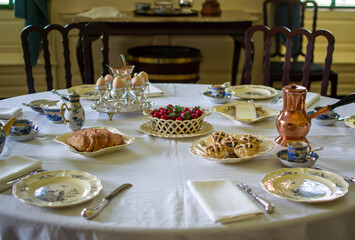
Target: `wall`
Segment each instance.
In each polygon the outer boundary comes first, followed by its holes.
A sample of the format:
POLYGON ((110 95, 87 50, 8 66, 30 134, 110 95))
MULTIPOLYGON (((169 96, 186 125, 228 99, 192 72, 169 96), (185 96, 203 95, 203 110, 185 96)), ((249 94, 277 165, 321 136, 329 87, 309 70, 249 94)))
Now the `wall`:
MULTIPOLYGON (((212 37, 196 36, 156 36, 132 37, 110 37, 110 63, 119 64, 119 54, 124 53, 127 48, 140 45, 159 44, 185 45, 199 48, 204 56, 200 71, 201 78, 200 83, 221 83, 231 80, 231 65, 223 63, 232 61, 233 41, 227 36, 212 37)), ((355 11, 319 11, 318 28, 326 28, 334 33, 336 42, 332 68, 339 72, 339 79, 338 94, 344 95, 355 91, 355 58, 355 32, 351 30, 355 29, 355 11)), ((24 23, 23 19, 14 19, 12 10, 0 10, 0 32, 5 33, 0 40, 0 98, 13 96, 26 93, 27 91, 20 39, 20 34, 24 23)), ((104 1, 96 0, 51 0, 50 5, 51 22, 66 25, 60 13, 77 12, 86 10, 96 6, 113 6, 122 11, 133 10, 135 1, 119 0, 108 0, 104 1)), ((261 8, 263 0, 219 0, 222 10, 231 9, 242 9, 259 17, 261 16, 261 8)), ((56 40, 52 45, 53 50, 52 57, 54 65, 55 88, 64 88, 64 73, 62 69, 63 61, 61 57, 60 41, 53 36, 56 40)), ((41 59, 38 65, 34 70, 36 74, 36 91, 45 91, 44 73, 41 59)), ((74 63, 72 67, 74 84, 81 84, 81 79, 75 61, 75 56, 71 56, 74 63)), ((323 55, 318 55, 317 51, 323 51, 321 42, 317 42, 316 55, 316 61, 324 61, 323 55)), ((253 79, 255 83, 260 82, 261 72, 253 70, 253 79)), ((194 9, 201 10, 204 0, 194 0, 194 9)), ((239 69, 238 83, 243 64, 243 56, 242 54, 239 69)), ((76 37, 73 33, 71 44, 73 51, 75 46, 76 37)), ((97 69, 94 74, 99 77, 101 70, 97 69)), ((260 58, 255 66, 262 67, 260 58)), ((99 66, 99 56, 95 60, 95 65, 99 66)), ((306 27, 310 29, 310 23, 306 20, 306 27)), ((98 50, 98 46, 94 45, 94 49, 98 50)), ((317 91, 315 87, 311 90, 317 91)))

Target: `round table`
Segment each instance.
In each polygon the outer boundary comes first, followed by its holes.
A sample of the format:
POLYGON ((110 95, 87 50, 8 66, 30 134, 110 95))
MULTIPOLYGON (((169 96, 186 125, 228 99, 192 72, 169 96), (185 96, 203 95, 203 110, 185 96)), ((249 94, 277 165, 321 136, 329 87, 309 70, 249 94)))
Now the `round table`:
MULTIPOLYGON (((277 145, 271 152, 249 161, 235 164, 220 164, 192 155, 189 151, 189 145, 201 137, 174 139, 154 137, 140 131, 140 125, 149 120, 141 112, 116 114, 110 122, 108 116, 90 109, 92 101, 82 99, 81 103, 85 109, 86 117, 85 127, 109 126, 135 138, 134 144, 115 152, 91 158, 75 154, 65 146, 52 140, 57 136, 71 131, 67 125, 50 123, 43 114, 41 115, 24 106, 21 118, 30 119, 41 128, 39 134, 35 139, 25 142, 16 142, 8 139, 0 159, 16 154, 40 160, 45 170, 75 170, 84 171, 96 176, 102 181, 103 189, 97 197, 90 201, 82 204, 64 208, 42 208, 25 204, 15 199, 10 190, 0 194, 0 238, 5 239, 175 239, 323 239, 352 239, 355 235, 355 184, 349 184, 349 191, 344 197, 330 202, 309 204, 289 201, 278 198, 263 190, 260 181, 266 173, 283 167, 276 156, 277 151, 284 148, 277 145), (262 197, 276 205, 276 211, 271 214, 265 214, 254 220, 242 221, 223 225, 211 221, 193 195, 186 183, 189 180, 208 180, 228 178, 235 183, 244 182, 262 197), (115 198, 111 202, 99 215, 89 221, 80 216, 81 209, 95 205, 118 186, 127 182, 133 184, 132 188, 115 198)), ((355 161, 354 132, 340 120, 336 124, 329 126, 320 126, 313 124, 307 137, 310 141, 313 148, 324 146, 323 150, 319 152, 318 166, 349 176, 355 176, 355 161)), ((156 84, 164 92, 163 96, 151 99, 156 106, 164 106, 168 104, 209 108, 215 105, 201 94, 208 85, 190 84, 156 84)), ((275 125, 275 117, 249 125, 244 125, 226 118, 217 113, 213 113, 204 119, 213 125, 215 131, 223 131, 229 133, 249 133, 269 137, 274 140, 278 135, 275 125)), ((34 94, 20 96, 0 101, 1 107, 22 107, 22 103, 40 99, 60 100, 50 92, 42 92, 34 94)), ((335 110, 343 117, 354 114, 354 103, 335 110)), ((335 103, 336 99, 322 97, 310 107, 335 103)), ((272 104, 270 99, 256 101, 257 103, 281 110, 282 104, 272 104)))

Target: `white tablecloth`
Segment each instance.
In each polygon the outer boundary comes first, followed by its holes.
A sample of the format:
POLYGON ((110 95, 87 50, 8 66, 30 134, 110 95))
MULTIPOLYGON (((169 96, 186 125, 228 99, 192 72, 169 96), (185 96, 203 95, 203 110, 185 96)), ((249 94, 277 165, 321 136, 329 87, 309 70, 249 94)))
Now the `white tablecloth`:
MULTIPOLYGON (((93 111, 89 107, 92 102, 88 100, 80 100, 85 109, 86 117, 85 127, 110 126, 136 138, 134 144, 122 150, 93 158, 87 158, 73 153, 65 146, 53 141, 54 136, 71 131, 67 125, 50 123, 44 116, 24 106, 22 118, 30 119, 40 127, 40 134, 34 139, 27 142, 16 142, 8 140, 2 153, 0 159, 6 158, 13 154, 18 154, 43 161, 43 169, 52 170, 68 169, 84 171, 95 175, 102 181, 103 189, 97 198, 80 205, 60 209, 43 208, 27 205, 15 199, 9 190, 0 194, 0 239, 174 239, 244 239, 355 239, 355 184, 350 184, 348 194, 343 198, 330 202, 315 204, 303 204, 280 199, 264 191, 259 182, 266 173, 283 167, 277 159, 276 152, 282 148, 277 145, 270 153, 250 161, 229 165, 218 164, 192 155, 189 151, 190 143, 199 138, 169 139, 149 136, 139 130, 140 125, 149 120, 140 113, 116 114, 111 122, 107 115, 93 111), (243 182, 250 185, 258 194, 276 205, 276 211, 270 215, 266 214, 257 219, 222 225, 211 221, 196 200, 186 184, 187 180, 208 180, 229 178, 235 183, 243 182), (127 182, 132 183, 133 187, 114 199, 97 217, 90 221, 84 219, 80 215, 82 208, 93 206, 119 185, 127 182)), ((313 147, 324 146, 324 150, 318 152, 319 156, 318 165, 336 172, 355 177, 355 156, 354 132, 339 120, 335 125, 329 126, 312 125, 308 137, 313 147)), ((164 96, 152 99, 156 106, 163 106, 169 104, 188 106, 200 106, 204 108, 214 106, 200 93, 208 86, 204 85, 170 84, 160 84, 156 85, 164 91, 164 96)), ((248 133, 266 136, 273 139, 278 135, 273 118, 251 125, 244 125, 225 118, 217 113, 213 113, 205 119, 213 125, 215 130, 231 133, 248 133)), ((0 107, 22 107, 21 103, 39 99, 59 99, 49 91, 7 99, 0 101, 0 107)), ((355 114, 354 104, 335 109, 342 116, 355 114)), ((338 100, 323 97, 311 106, 331 104, 338 100)), ((268 99, 257 103, 275 107, 268 99)))

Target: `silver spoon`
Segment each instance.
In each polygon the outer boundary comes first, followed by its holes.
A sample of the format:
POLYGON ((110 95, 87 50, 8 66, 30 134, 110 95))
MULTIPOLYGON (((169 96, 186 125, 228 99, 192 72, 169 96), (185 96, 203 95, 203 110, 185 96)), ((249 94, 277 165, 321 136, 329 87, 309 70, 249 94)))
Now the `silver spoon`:
POLYGON ((127 183, 122 185, 116 189, 106 197, 97 205, 94 207, 90 209, 88 209, 84 208, 81 213, 81 217, 82 216, 87 219, 90 219, 97 215, 109 202, 110 200, 123 190, 125 189, 134 186, 131 184, 127 183))

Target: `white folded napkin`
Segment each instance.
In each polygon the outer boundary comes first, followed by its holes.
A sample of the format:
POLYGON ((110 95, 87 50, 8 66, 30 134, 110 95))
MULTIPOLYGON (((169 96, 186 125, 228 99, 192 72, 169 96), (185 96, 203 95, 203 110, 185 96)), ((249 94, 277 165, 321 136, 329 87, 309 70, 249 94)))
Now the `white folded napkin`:
POLYGON ((122 17, 126 17, 126 14, 118 11, 113 7, 107 6, 103 6, 101 7, 95 7, 90 10, 85 12, 79 13, 75 16, 80 17, 87 17, 92 19, 105 18, 111 18, 122 17))
POLYGON ((164 92, 157 87, 150 83, 149 84, 149 97, 156 97, 160 96, 164 94, 164 92))
POLYGON ((16 117, 22 112, 22 108, 0 108, 0 119, 10 119, 16 117))
POLYGON ((15 178, 22 176, 40 167, 42 163, 40 160, 37 160, 30 158, 18 155, 13 155, 5 159, 1 159, 0 162, 0 183, 3 183, 15 178))
POLYGON ((320 94, 311 92, 307 92, 306 97, 306 108, 310 107, 311 105, 320 99, 320 94))
POLYGON ((252 219, 263 214, 263 211, 258 208, 251 199, 234 184, 231 180, 225 179, 218 179, 220 180, 197 181, 193 181, 189 180, 187 183, 191 191, 207 214, 212 220, 223 224, 232 222, 252 219))

